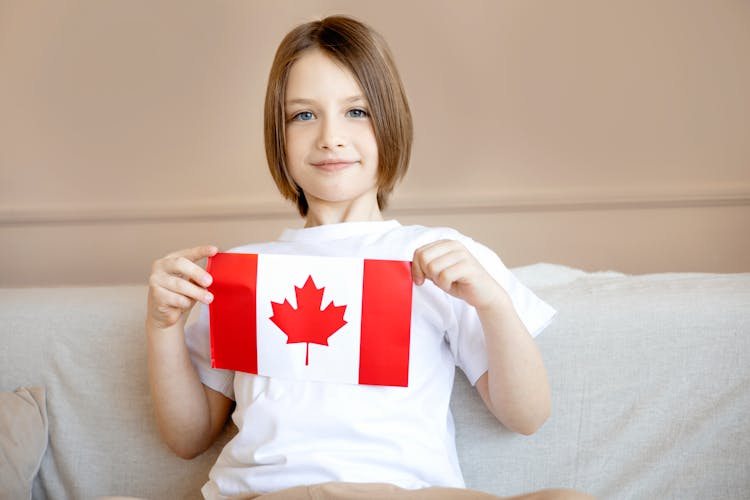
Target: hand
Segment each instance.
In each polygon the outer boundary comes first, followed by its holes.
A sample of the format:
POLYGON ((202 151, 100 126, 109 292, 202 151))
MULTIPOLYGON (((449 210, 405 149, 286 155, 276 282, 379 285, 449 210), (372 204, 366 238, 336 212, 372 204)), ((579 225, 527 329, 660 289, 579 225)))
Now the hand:
POLYGON ((412 264, 412 273, 415 284, 422 285, 428 279, 445 292, 463 300, 478 309, 492 306, 505 292, 501 287, 466 248, 463 244, 454 240, 441 240, 419 247, 415 252, 412 264))
POLYGON ((187 319, 189 313, 196 301, 208 304, 213 300, 213 295, 206 289, 212 283, 212 277, 195 262, 201 259, 215 255, 219 250, 214 246, 201 246, 174 252, 154 262, 149 280, 149 286, 147 316, 147 322, 159 329, 166 329, 180 322, 184 323, 187 319))

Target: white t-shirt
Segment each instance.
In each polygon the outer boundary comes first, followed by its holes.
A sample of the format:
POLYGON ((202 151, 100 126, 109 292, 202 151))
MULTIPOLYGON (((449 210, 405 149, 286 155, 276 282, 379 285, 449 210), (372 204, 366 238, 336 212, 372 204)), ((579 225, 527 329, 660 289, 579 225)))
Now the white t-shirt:
MULTIPOLYGON (((459 366, 473 385, 488 368, 483 332, 474 308, 444 292, 430 282, 413 288, 408 387, 389 387, 285 380, 211 368, 208 308, 204 305, 196 322, 186 329, 186 340, 202 383, 237 401, 232 419, 240 431, 224 448, 210 473, 202 492, 209 500, 247 492, 268 492, 299 485, 331 481, 391 483, 409 489, 433 486, 464 487, 455 447, 453 418, 449 409, 455 366, 459 366)), ((286 230, 276 242, 253 244, 231 250, 238 253, 254 253, 357 257, 375 259, 412 260, 415 249, 425 244, 442 239, 460 240, 510 295, 517 313, 532 336, 539 334, 556 312, 521 284, 492 251, 452 229, 401 225, 395 221, 345 223, 286 230)))

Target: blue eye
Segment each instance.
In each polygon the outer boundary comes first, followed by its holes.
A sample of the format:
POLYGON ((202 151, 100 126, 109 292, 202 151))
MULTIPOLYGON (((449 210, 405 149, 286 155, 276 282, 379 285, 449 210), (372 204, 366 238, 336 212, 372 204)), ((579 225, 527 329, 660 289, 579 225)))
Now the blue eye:
POLYGON ((303 111, 294 115, 291 120, 302 121, 308 121, 313 119, 315 115, 311 112, 307 111, 303 111))
POLYGON ((358 109, 353 109, 348 111, 347 115, 350 117, 355 118, 364 118, 368 116, 368 114, 366 110, 360 109, 356 108, 358 109))

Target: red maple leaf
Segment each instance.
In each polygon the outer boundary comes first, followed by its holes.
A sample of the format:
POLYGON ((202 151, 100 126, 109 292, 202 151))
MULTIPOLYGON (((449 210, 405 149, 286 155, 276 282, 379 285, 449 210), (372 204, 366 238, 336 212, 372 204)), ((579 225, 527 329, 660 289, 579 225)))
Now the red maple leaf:
POLYGON ((272 302, 273 315, 269 319, 279 327, 288 337, 287 344, 303 342, 307 343, 305 364, 308 365, 309 357, 309 344, 313 343, 328 346, 328 338, 347 323, 343 318, 347 306, 335 306, 332 300, 323 311, 321 308, 322 300, 325 287, 318 289, 310 275, 301 289, 295 285, 295 292, 297 303, 296 309, 285 299, 283 304, 272 302))

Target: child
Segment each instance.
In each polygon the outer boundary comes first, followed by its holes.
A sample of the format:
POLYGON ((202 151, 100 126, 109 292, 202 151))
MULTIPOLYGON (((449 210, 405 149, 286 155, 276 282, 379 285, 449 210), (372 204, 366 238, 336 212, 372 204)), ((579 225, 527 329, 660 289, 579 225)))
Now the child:
MULTIPOLYGON (((265 144, 270 170, 282 194, 296 203, 306 228, 285 230, 278 241, 239 247, 233 252, 357 257, 411 261, 414 282, 408 388, 293 381, 210 368, 208 307, 213 298, 207 289, 213 278, 195 262, 218 252, 212 245, 179 251, 154 262, 150 280, 147 328, 150 380, 158 424, 166 442, 180 457, 191 458, 208 449, 222 429, 233 405, 238 434, 225 446, 202 491, 206 498, 258 498, 265 499, 330 498, 496 498, 487 494, 465 489, 455 449, 449 405, 455 364, 461 367, 492 413, 509 429, 529 435, 541 426, 550 413, 550 388, 540 354, 532 339, 550 320, 555 312, 518 282, 492 251, 451 229, 401 225, 381 216, 389 194, 407 169, 412 139, 411 115, 398 73, 384 41, 366 25, 346 17, 332 17, 298 26, 280 44, 270 73, 265 106, 265 144), (185 331, 186 318, 195 301, 204 304, 197 322, 185 331)), ((534 497, 578 498, 573 491, 546 491, 534 497)))

